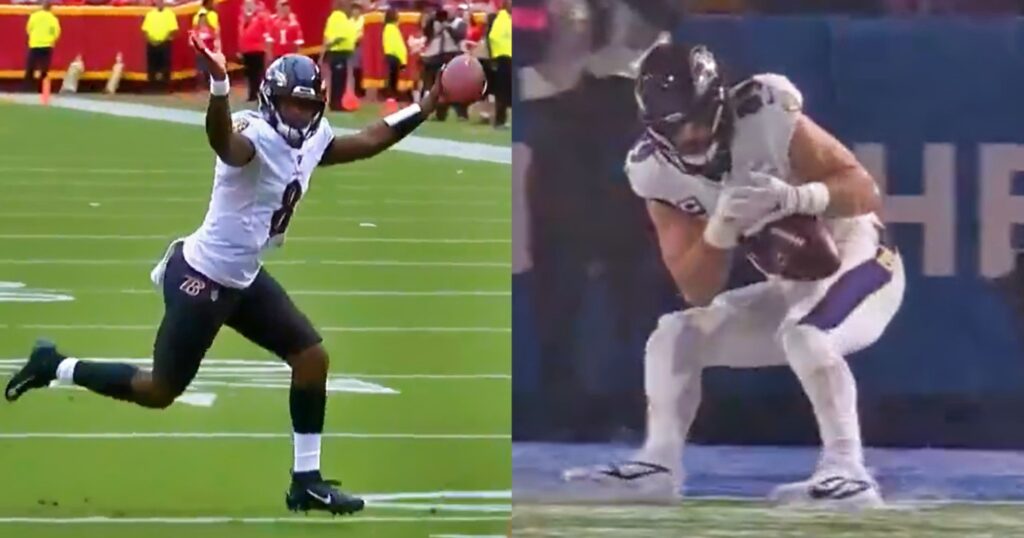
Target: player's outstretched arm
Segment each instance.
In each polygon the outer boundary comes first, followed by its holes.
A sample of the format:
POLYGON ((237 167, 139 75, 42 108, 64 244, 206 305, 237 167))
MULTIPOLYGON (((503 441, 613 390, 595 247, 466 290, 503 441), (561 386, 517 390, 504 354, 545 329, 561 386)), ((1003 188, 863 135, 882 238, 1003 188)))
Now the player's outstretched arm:
POLYGON ((819 182, 824 184, 828 189, 827 203, 823 214, 828 217, 851 217, 877 211, 881 205, 881 198, 877 185, 872 177, 846 146, 804 114, 797 121, 789 149, 791 167, 796 178, 804 183, 819 182))
POLYGON ((707 221, 703 218, 689 215, 661 201, 649 200, 647 204, 649 214, 657 233, 662 258, 676 285, 688 303, 694 306, 706 306, 725 287, 731 258, 730 249, 712 245, 704 238, 707 221))
POLYGON ((440 73, 436 78, 434 85, 420 103, 406 107, 372 124, 353 135, 336 136, 325 151, 320 161, 321 166, 340 164, 370 158, 389 148, 414 130, 433 113, 438 103, 444 100, 440 73))
POLYGON ((248 164, 255 155, 255 149, 251 141, 238 133, 233 132, 231 115, 228 97, 230 90, 226 69, 226 61, 223 54, 209 50, 200 42, 196 36, 192 35, 189 40, 195 50, 206 57, 212 82, 205 124, 209 144, 224 163, 238 167, 248 164))

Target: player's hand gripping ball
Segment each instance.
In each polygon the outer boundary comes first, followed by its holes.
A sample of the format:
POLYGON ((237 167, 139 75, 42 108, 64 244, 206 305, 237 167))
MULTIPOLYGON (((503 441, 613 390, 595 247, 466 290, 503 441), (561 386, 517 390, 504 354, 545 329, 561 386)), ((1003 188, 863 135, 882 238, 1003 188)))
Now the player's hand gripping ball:
POLYGON ((763 273, 797 281, 811 281, 820 280, 833 275, 840 267, 841 261, 837 247, 829 232, 819 218, 807 215, 798 214, 785 217, 767 224, 758 233, 743 238, 742 243, 746 250, 747 258, 763 273))
POLYGON ((476 58, 467 54, 462 54, 449 62, 441 74, 441 84, 445 98, 448 102, 462 104, 470 104, 482 98, 486 90, 486 76, 482 65, 476 58))

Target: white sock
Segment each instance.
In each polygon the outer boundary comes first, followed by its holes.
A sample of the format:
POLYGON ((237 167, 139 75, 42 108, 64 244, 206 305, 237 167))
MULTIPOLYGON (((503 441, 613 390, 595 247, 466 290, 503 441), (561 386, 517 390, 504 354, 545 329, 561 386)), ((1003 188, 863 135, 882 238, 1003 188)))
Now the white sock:
POLYGON ((58 366, 56 372, 56 379, 62 384, 66 384, 68 385, 73 384, 73 376, 75 368, 79 362, 79 359, 69 357, 62 360, 58 366))
POLYGON ((318 471, 320 467, 321 434, 305 434, 293 433, 294 460, 293 472, 299 472, 318 471))
POLYGON ((845 359, 833 351, 824 333, 813 327, 795 327, 788 332, 783 340, 790 363, 811 403, 816 418, 823 447, 822 465, 839 465, 855 470, 862 469, 864 464, 858 413, 856 383, 845 359))
POLYGON ((682 473, 681 457, 686 439, 701 400, 701 368, 698 355, 699 336, 692 327, 686 327, 686 317, 680 313, 663 317, 647 342, 645 358, 645 389, 648 401, 647 434, 645 444, 639 456, 651 462, 668 467, 676 473, 682 473), (685 338, 688 331, 692 333, 695 338, 685 338))

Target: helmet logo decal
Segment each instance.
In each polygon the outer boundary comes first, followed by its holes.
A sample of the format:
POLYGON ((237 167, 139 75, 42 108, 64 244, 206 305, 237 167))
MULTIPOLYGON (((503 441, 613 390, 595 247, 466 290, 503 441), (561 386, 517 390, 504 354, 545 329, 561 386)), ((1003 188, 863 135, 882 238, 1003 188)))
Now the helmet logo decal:
POLYGON ((272 70, 273 75, 275 84, 282 87, 287 85, 288 81, 287 80, 287 75, 283 71, 279 70, 272 70))
POLYGON ((713 82, 718 76, 717 65, 714 57, 708 49, 702 46, 697 46, 692 49, 690 56, 690 65, 696 92, 698 96, 703 96, 708 90, 713 82))

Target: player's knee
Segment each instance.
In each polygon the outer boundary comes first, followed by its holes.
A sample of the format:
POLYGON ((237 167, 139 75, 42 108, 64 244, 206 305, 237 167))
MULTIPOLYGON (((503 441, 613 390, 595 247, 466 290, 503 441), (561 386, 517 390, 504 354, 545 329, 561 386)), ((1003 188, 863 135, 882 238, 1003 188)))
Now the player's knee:
POLYGON ((784 323, 777 334, 779 340, 792 367, 801 371, 809 371, 830 366, 833 362, 843 358, 834 350, 828 335, 820 329, 811 325, 795 323, 784 323))
POLYGON ((322 344, 316 344, 289 356, 287 360, 293 371, 293 380, 300 383, 317 383, 325 381, 329 367, 330 362, 328 353, 322 344))
POLYGON ((660 317, 656 328, 649 338, 647 345, 647 349, 649 353, 671 348, 677 348, 680 344, 691 346, 698 344, 700 339, 714 328, 718 315, 713 309, 705 308, 692 308, 687 310, 670 313, 660 317))
POLYGON ((646 345, 645 366, 649 376, 657 376, 676 369, 685 364, 699 365, 699 358, 700 340, 703 333, 701 326, 701 309, 692 309, 686 311, 674 312, 660 317, 656 328, 649 338, 646 345))

